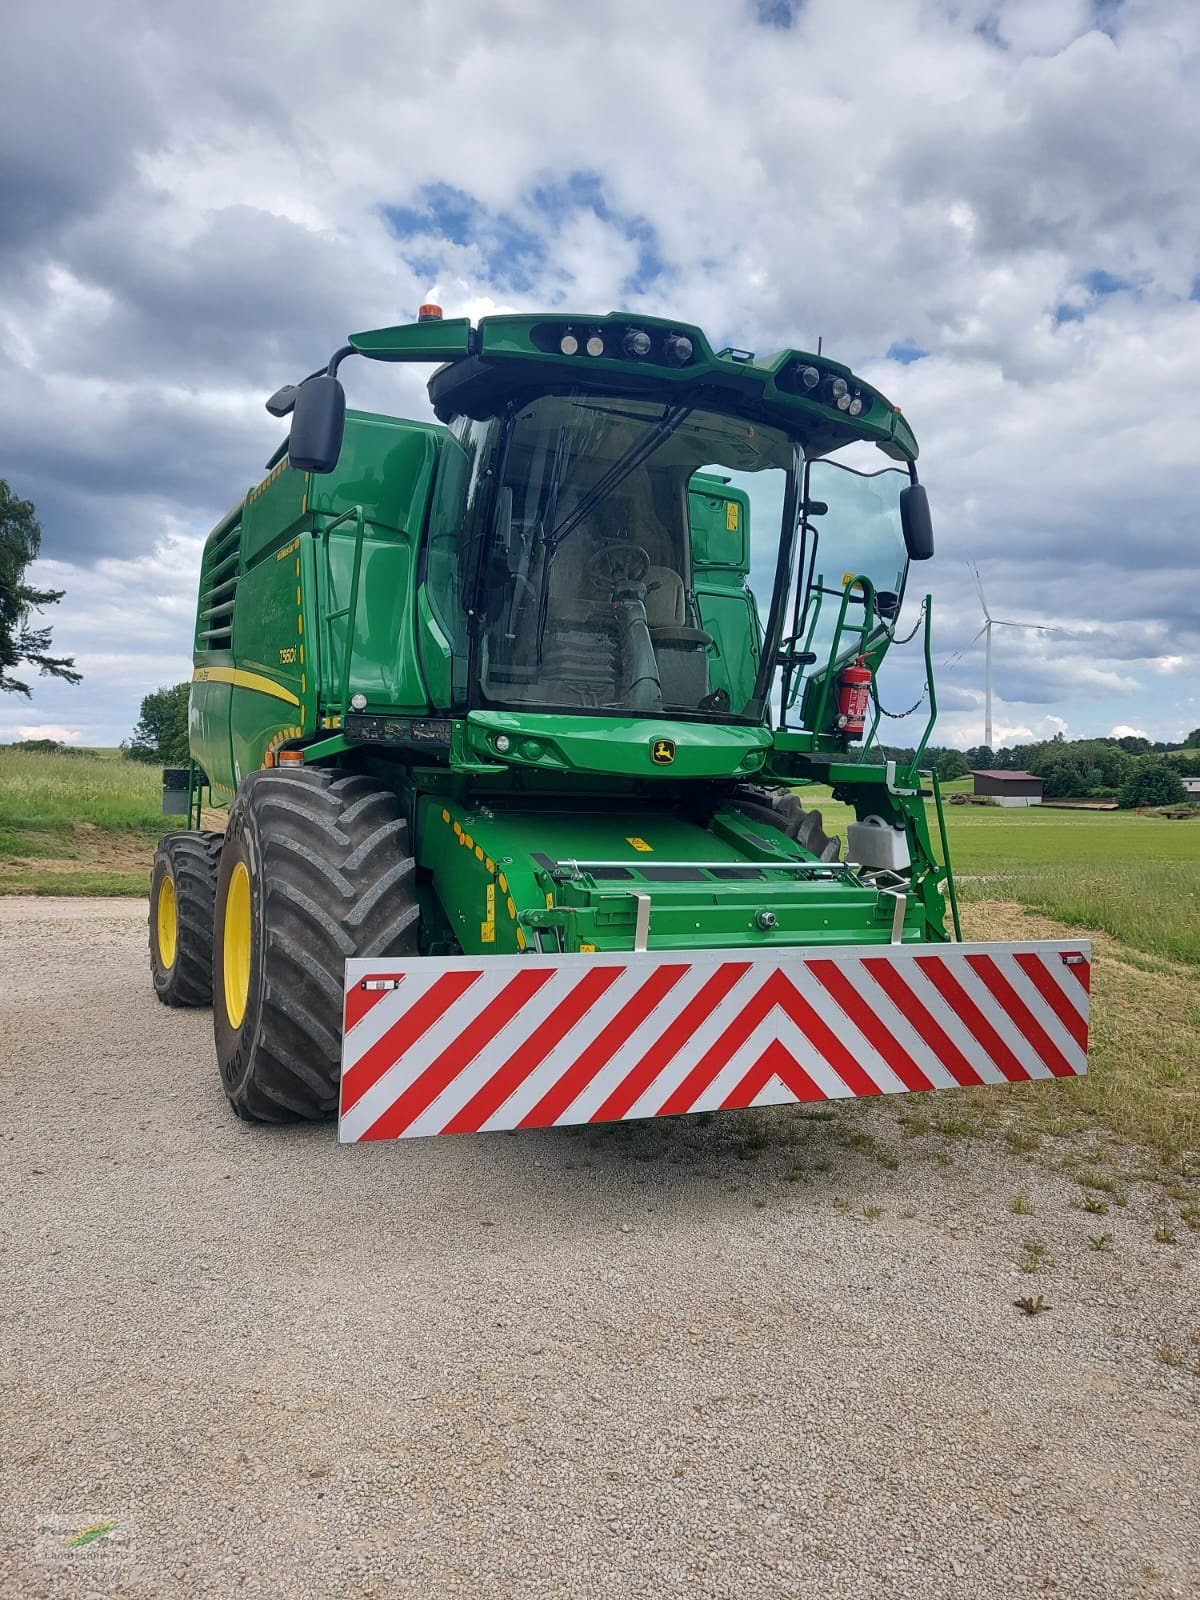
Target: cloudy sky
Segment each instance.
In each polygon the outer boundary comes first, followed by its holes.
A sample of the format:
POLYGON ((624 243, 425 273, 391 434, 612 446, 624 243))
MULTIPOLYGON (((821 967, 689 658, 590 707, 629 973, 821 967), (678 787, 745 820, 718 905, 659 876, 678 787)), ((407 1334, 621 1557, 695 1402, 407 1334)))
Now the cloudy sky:
MULTIPOLYGON (((982 738, 982 644, 964 648, 982 621, 968 561, 979 561, 993 615, 1065 628, 1061 634, 997 630, 995 740, 1132 731, 1173 739, 1200 723, 1200 576, 1196 537, 1200 460, 1200 3, 1184 0, 452 0, 156 3, 50 0, 7 10, 5 95, 0 99, 0 476, 37 505, 46 537, 37 580, 68 589, 54 617, 56 647, 76 655, 86 681, 75 689, 34 678, 34 699, 0 701, 0 740, 48 733, 106 745, 128 735, 144 692, 185 677, 201 538, 253 481, 281 435, 262 398, 322 362, 348 331, 407 319, 432 295, 452 314, 497 309, 642 310, 700 323, 718 346, 823 348, 883 388, 915 426, 936 519, 940 554, 913 578, 934 591, 943 741, 966 745, 982 738)), ((427 417, 420 370, 365 368, 346 368, 352 403, 427 417)), ((914 667, 895 666, 889 687, 897 708, 921 690, 914 667)))

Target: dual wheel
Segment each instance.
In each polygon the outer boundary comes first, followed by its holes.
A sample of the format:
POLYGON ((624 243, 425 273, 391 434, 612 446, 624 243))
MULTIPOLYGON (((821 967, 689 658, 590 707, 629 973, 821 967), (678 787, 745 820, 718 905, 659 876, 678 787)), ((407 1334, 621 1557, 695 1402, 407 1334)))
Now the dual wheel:
POLYGON ((222 1085, 233 1108, 244 1119, 273 1122, 324 1118, 336 1111, 341 1047, 344 965, 348 958, 415 954, 419 917, 408 831, 394 794, 365 777, 324 770, 290 773, 267 770, 245 779, 231 808, 225 834, 179 833, 164 836, 155 855, 150 898, 150 953, 155 992, 167 1005, 213 1005, 215 1044, 222 1085))

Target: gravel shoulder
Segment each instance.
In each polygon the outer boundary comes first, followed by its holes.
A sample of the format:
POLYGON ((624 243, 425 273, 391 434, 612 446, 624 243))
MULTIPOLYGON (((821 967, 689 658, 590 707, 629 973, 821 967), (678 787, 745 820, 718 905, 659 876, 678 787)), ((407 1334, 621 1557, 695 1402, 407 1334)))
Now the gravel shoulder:
POLYGON ((989 1140, 909 1135, 903 1103, 726 1115, 650 1125, 338 1148, 331 1128, 253 1129, 228 1113, 213 1067, 210 1015, 161 1009, 149 988, 143 902, 0 898, 0 1438, 0 1594, 6 1596, 486 1596, 514 1600, 561 1596, 976 1600, 1051 1595, 1090 1600, 1200 1596, 1200 1233, 1155 1242, 1162 1195, 1137 1182, 1104 1216, 1080 1208, 1080 1188, 1047 1159, 989 1140), (116 1527, 71 1550, 64 1537, 108 1521, 116 1527), (1050 1309, 1029 1317, 1013 1301, 1041 1295, 1050 1309))

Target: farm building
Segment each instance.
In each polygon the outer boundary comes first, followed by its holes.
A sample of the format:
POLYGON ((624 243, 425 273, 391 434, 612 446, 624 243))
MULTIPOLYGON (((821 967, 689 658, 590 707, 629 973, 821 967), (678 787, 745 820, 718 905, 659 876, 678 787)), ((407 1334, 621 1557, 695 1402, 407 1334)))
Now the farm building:
POLYGON ((1188 796, 1200 799, 1200 777, 1196 776, 1184 776, 1181 781, 1188 796))
POLYGON ((1031 806, 1040 804, 1042 799, 1043 779, 1025 771, 1005 771, 981 769, 971 771, 974 782, 974 794, 978 797, 991 797, 1001 806, 1031 806))

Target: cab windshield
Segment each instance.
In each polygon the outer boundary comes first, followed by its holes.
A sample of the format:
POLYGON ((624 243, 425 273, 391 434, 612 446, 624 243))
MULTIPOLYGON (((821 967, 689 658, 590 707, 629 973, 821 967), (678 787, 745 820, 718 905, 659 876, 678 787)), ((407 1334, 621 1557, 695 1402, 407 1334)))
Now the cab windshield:
POLYGON ((583 392, 538 398, 512 418, 481 565, 477 624, 479 683, 485 700, 495 705, 716 718, 742 716, 753 694, 763 633, 757 604, 749 588, 751 525, 772 552, 779 547, 787 484, 797 468, 797 447, 782 431, 690 405, 583 392))

